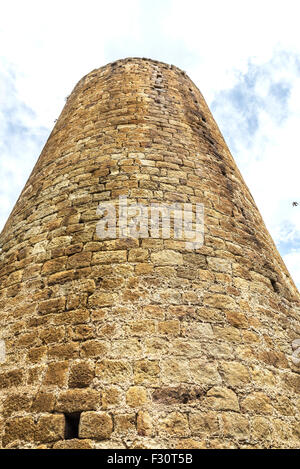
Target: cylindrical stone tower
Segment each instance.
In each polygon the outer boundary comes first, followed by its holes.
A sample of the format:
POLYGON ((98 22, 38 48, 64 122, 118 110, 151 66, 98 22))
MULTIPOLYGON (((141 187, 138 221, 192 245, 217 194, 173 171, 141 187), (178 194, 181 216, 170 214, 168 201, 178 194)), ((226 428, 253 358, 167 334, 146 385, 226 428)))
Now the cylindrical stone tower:
MULTIPOLYGON (((90 73, 79 82, 70 96, 0 237, 0 440, 3 448, 294 448, 300 446, 300 377, 299 373, 300 301, 299 294, 265 226, 251 195, 201 94, 184 72, 173 66, 147 59, 132 58, 115 62, 90 73), (204 244, 193 248, 182 238, 176 236, 175 219, 168 236, 163 230, 153 231, 144 224, 138 237, 120 230, 120 200, 129 207, 138 203, 146 207, 145 221, 151 204, 180 209, 188 206, 195 216, 196 205, 204 207, 204 244), (117 229, 107 237, 99 237, 99 223, 110 210, 99 210, 108 203, 116 205, 117 229)), ((106 226, 112 227, 113 209, 106 226)))

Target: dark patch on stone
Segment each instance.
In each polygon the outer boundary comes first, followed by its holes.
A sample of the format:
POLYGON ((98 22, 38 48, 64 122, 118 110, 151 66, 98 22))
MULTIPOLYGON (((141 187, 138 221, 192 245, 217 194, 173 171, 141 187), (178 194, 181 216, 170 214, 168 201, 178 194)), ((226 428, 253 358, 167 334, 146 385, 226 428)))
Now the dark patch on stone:
POLYGON ((221 160, 223 159, 222 155, 215 150, 211 150, 211 151, 215 157, 216 156, 219 160, 221 160))
POLYGON ((270 278, 270 280, 272 287, 274 291, 274 292, 278 293, 280 289, 279 288, 277 283, 274 279, 270 278))
POLYGON ((179 403, 186 404, 190 401, 193 401, 199 399, 203 393, 201 389, 193 388, 190 389, 180 386, 176 387, 170 387, 162 388, 155 390, 152 396, 154 401, 161 403, 168 404, 174 404, 179 403))
POLYGON ((65 416, 65 438, 66 440, 71 439, 78 438, 79 430, 80 414, 81 413, 78 412, 74 413, 66 413, 65 416))

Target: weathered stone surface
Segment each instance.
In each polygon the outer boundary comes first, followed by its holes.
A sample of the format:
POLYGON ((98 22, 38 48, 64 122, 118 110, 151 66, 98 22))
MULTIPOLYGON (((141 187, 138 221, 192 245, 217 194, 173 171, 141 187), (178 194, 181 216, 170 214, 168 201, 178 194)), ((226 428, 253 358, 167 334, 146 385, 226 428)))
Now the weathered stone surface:
POLYGON ((112 251, 98 252, 93 254, 92 263, 95 264, 100 264, 105 263, 103 264, 119 263, 126 262, 127 258, 127 251, 123 250, 125 251, 112 251))
POLYGON ((52 385, 63 386, 66 384, 68 369, 68 363, 69 362, 66 361, 62 362, 53 362, 49 364, 45 375, 44 382, 45 385, 52 385))
POLYGON ((219 432, 218 416, 216 412, 196 412, 191 414, 189 420, 190 424, 190 428, 193 435, 197 435, 205 437, 208 434, 215 434, 219 432))
POLYGON ((72 92, 0 237, 0 447, 54 449, 115 448, 298 448, 300 440, 299 369, 300 297, 281 259, 201 93, 184 72, 172 66, 148 59, 129 58, 109 64, 86 75, 72 92), (189 238, 196 226, 196 204, 202 204, 204 211, 204 245, 194 246, 189 238), (104 220, 108 229, 115 210, 117 219, 116 232, 102 237, 99 228, 104 220), (157 223, 147 219, 154 204, 164 205, 157 223), (129 225, 120 216, 120 195, 122 205, 127 204, 129 225), (70 430, 70 420, 76 423, 80 420, 79 437, 70 430), (187 229, 180 233, 181 209, 186 209, 184 219, 187 229), (66 437, 77 437, 64 440, 64 413, 67 421, 66 437), (166 208, 170 208, 170 233, 167 233, 169 215, 166 208), (144 205, 139 215, 136 203, 144 205))
POLYGON ((130 331, 130 335, 133 336, 143 336, 151 334, 155 332, 155 322, 151 320, 141 320, 139 321, 134 321, 129 324, 130 331))
POLYGON ((56 397, 52 394, 54 393, 39 392, 35 397, 33 400, 31 408, 33 412, 38 412, 36 413, 45 412, 52 412, 54 408, 55 398, 56 397))
POLYGON ((92 358, 99 358, 103 357, 107 354, 109 346, 108 345, 105 341, 95 340, 89 340, 82 343, 80 355, 81 357, 92 358))
POLYGON ((162 360, 161 364, 162 376, 162 380, 163 384, 178 384, 187 382, 191 381, 190 380, 189 362, 187 360, 177 359, 166 359, 162 360))
POLYGON ((207 445, 205 441, 198 441, 194 439, 190 438, 183 438, 185 439, 177 440, 176 447, 175 445, 176 449, 206 449, 207 447, 207 445))
POLYGON ((148 258, 149 254, 148 250, 144 249, 130 249, 129 252, 128 261, 131 262, 145 262, 148 258))
POLYGON ((73 255, 68 258, 67 267, 68 268, 76 268, 85 267, 89 266, 91 262, 92 254, 89 252, 81 252, 73 255))
POLYGON ((227 388, 221 387, 213 387, 207 392, 206 396, 206 401, 208 406, 216 410, 228 410, 239 411, 239 405, 237 397, 235 393, 231 390, 227 388))
POLYGON ((183 259, 182 254, 172 250, 165 250, 155 253, 154 252, 151 256, 151 260, 154 264, 159 265, 180 265, 183 263, 183 259))
POLYGON ((94 366, 89 363, 83 362, 79 363, 77 363, 72 366, 70 371, 68 384, 70 388, 81 388, 88 387, 91 383, 93 379, 95 374, 94 371, 94 366))
POLYGON ((79 345, 78 344, 73 342, 68 342, 70 343, 66 343, 55 345, 51 345, 48 349, 48 354, 49 358, 56 359, 56 360, 77 358, 78 354, 79 345))
POLYGON ((3 409, 4 407, 3 414, 6 418, 16 412, 23 411, 27 412, 30 408, 32 400, 27 394, 18 394, 14 393, 14 394, 9 395, 5 400, 3 404, 3 409))
POLYGON ((100 394, 98 391, 90 389, 75 389, 61 392, 58 397, 55 407, 56 410, 60 412, 65 412, 69 413, 80 412, 88 410, 93 410, 97 408, 100 400, 100 394))
POLYGON ((185 404, 195 401, 199 400, 202 396, 203 392, 200 388, 196 388, 188 386, 174 386, 170 387, 164 387, 156 389, 153 393, 152 396, 154 402, 158 402, 164 404, 176 404, 180 403, 185 404))
POLYGON ((172 412, 165 417, 160 420, 160 433, 169 436, 167 437, 180 436, 188 436, 190 433, 187 416, 185 414, 178 412, 172 412))
POLYGON ((148 412, 140 411, 139 410, 137 417, 137 430, 139 435, 144 436, 151 436, 153 432, 153 426, 152 419, 148 412))
POLYGON ((44 263, 42 270, 42 274, 46 275, 62 271, 64 271, 66 266, 66 257, 62 257, 60 258, 56 258, 52 260, 50 260, 44 263))
POLYGON ((180 334, 180 325, 179 321, 173 320, 170 320, 168 321, 159 322, 158 325, 158 332, 164 335, 166 335, 175 336, 180 334))
POLYGON ((231 273, 231 264, 230 259, 225 259, 214 257, 207 257, 207 259, 208 267, 213 271, 222 272, 231 273))
POLYGON ((110 293, 99 292, 95 292, 94 294, 89 297, 89 306, 94 307, 101 307, 110 306, 114 304, 114 295, 110 293))
POLYGON ((35 438, 36 440, 44 443, 49 442, 55 441, 64 438, 65 420, 64 415, 45 415, 40 417, 37 423, 35 431, 35 438))
POLYGON ((135 363, 134 368, 134 380, 137 385, 141 384, 148 385, 150 384, 155 385, 159 382, 159 378, 160 370, 158 362, 154 360, 140 360, 135 363))
POLYGON ((69 440, 65 440, 56 442, 53 446, 53 449, 65 449, 69 450, 76 449, 80 450, 91 449, 93 448, 92 443, 92 441, 87 439, 73 439, 69 440))
POLYGON ((251 422, 251 426, 252 430, 251 430, 254 441, 259 441, 259 444, 262 446, 268 445, 270 440, 272 431, 272 427, 268 418, 258 416, 253 418, 251 422))
POLYGON ((34 440, 35 429, 33 417, 18 417, 13 419, 6 421, 4 432, 3 441, 3 446, 6 447, 10 443, 16 441, 21 441, 30 442, 34 440))
POLYGON ((66 301, 64 297, 60 298, 55 298, 47 300, 44 301, 40 303, 38 310, 40 314, 60 313, 60 312, 64 311, 66 301))
POLYGON ((242 328, 247 328, 249 324, 245 314, 243 313, 233 311, 230 311, 226 312, 227 321, 235 327, 242 328))
POLYGON ((211 294, 209 295, 205 295, 203 302, 204 305, 209 306, 216 308, 223 309, 231 309, 235 307, 235 303, 234 299, 228 296, 220 294, 211 294))
POLYGON ((102 400, 101 405, 102 403, 102 409, 105 410, 108 408, 113 407, 120 407, 121 404, 123 404, 122 399, 122 393, 120 389, 116 386, 112 386, 110 387, 106 387, 104 391, 102 393, 102 400))
POLYGON ((244 386, 249 384, 250 378, 249 372, 245 366, 238 362, 229 362, 221 364, 222 372, 223 376, 226 383, 229 387, 237 387, 244 386))
POLYGON ((190 363, 190 369, 192 380, 195 384, 204 385, 209 385, 211 386, 221 384, 222 382, 221 378, 218 372, 217 365, 214 363, 210 363, 204 360, 200 359, 193 359, 190 363))
POLYGON ((300 348, 300 338, 296 338, 298 339, 293 340, 292 344, 290 345, 292 345, 292 349, 294 350, 298 350, 296 349, 300 348))
POLYGON ((147 390, 143 387, 139 386, 133 386, 128 389, 128 390, 126 394, 126 401, 129 406, 134 407, 138 407, 142 406, 148 402, 147 390))
POLYGON ((227 412, 222 415, 222 423, 223 433, 225 437, 229 437, 235 439, 247 439, 249 432, 249 422, 247 418, 241 415, 234 413, 227 412))
POLYGON ((117 384, 127 382, 130 380, 132 373, 131 366, 127 361, 123 360, 104 360, 96 365, 96 374, 103 382, 117 384))
POLYGON ((261 392, 254 392, 246 397, 241 403, 241 408, 246 411, 251 412, 253 412, 259 414, 272 414, 273 412, 273 408, 271 400, 268 396, 261 392))
POLYGON ((23 373, 22 370, 13 370, 11 371, 5 372, 0 374, 0 389, 7 388, 20 385, 22 382, 23 373))
POLYGON ((79 438, 92 438, 98 440, 103 440, 109 438, 111 434, 113 429, 113 425, 112 420, 110 415, 104 412, 98 412, 100 413, 92 412, 84 412, 81 416, 80 420, 79 431, 79 438))
POLYGON ((135 432, 136 428, 136 414, 132 413, 128 414, 124 414, 116 415, 114 420, 115 426, 114 425, 115 431, 115 432, 124 435, 126 435, 127 438, 129 433, 135 432))

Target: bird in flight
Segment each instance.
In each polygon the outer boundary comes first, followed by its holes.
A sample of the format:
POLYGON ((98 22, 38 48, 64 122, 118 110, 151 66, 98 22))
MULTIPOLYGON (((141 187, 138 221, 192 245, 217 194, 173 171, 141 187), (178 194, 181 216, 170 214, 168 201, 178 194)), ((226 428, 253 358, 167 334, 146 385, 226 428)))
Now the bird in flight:
POLYGON ((298 206, 299 204, 299 203, 294 201, 293 203, 292 201, 292 206, 295 207, 293 206, 298 206))

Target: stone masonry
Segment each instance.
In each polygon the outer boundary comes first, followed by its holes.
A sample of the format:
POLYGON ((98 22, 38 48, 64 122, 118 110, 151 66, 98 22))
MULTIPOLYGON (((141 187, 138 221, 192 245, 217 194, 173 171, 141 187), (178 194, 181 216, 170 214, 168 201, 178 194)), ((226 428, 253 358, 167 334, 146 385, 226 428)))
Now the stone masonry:
POLYGON ((129 58, 109 64, 88 74, 79 82, 70 96, 0 236, 0 448, 15 448, 300 448, 300 369, 295 354, 300 344, 300 299, 299 294, 264 224, 252 197, 200 92, 184 72, 173 66, 147 59, 129 58), (130 202, 203 203, 205 218, 205 244, 197 250, 188 250, 184 241, 171 238, 131 238, 99 239, 96 232, 98 202, 115 200, 125 195, 130 202))

